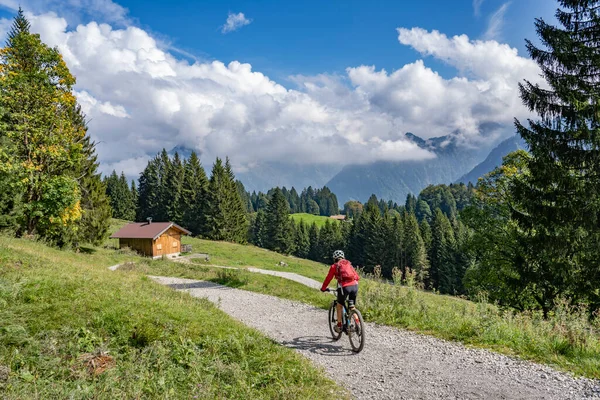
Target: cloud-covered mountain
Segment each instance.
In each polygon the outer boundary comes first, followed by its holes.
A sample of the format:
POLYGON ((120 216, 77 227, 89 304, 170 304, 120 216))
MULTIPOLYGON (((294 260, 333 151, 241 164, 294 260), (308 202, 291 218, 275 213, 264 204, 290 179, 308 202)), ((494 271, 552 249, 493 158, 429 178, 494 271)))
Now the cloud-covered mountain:
POLYGON ((490 148, 482 148, 478 149, 461 145, 457 141, 456 136, 444 136, 426 140, 408 132, 405 136, 418 146, 435 154, 435 158, 423 161, 379 162, 367 165, 355 165, 346 167, 330 181, 326 184, 338 197, 340 204, 350 200, 366 201, 370 195, 374 193, 380 198, 403 203, 409 193, 417 194, 429 184, 451 183, 475 166, 485 155, 490 148))
POLYGON ((479 178, 495 169, 497 167, 501 165, 503 157, 514 151, 527 148, 525 141, 518 135, 516 135, 502 142, 490 152, 486 159, 476 166, 468 173, 464 175, 455 182, 460 183, 466 183, 471 182, 476 185, 479 178))

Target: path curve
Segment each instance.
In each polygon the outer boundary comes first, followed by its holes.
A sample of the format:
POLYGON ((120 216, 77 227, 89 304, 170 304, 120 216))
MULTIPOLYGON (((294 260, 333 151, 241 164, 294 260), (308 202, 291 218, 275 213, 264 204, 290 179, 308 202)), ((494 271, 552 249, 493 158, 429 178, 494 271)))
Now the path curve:
MULTIPOLYGON (((223 266, 211 264, 196 264, 208 267, 220 268, 225 269, 244 270, 256 273, 281 277, 304 285, 316 289, 321 289, 321 283, 313 279, 291 272, 267 270, 254 267, 241 268, 235 267, 223 266)), ((194 255, 171 259, 171 261, 189 264, 191 259, 198 258, 204 258, 205 255, 194 254, 194 255)))
POLYGON ((208 282, 180 278, 150 277, 157 282, 175 289, 188 292, 193 296, 207 298, 228 314, 246 324, 259 330, 279 343, 296 350, 324 368, 331 377, 349 390, 357 399, 584 399, 600 399, 600 382, 581 378, 576 379, 567 374, 558 372, 549 367, 511 358, 485 350, 467 348, 460 344, 389 327, 368 323, 366 348, 359 354, 352 353, 346 336, 334 343, 328 335, 327 311, 304 304, 266 295, 231 288, 208 282))

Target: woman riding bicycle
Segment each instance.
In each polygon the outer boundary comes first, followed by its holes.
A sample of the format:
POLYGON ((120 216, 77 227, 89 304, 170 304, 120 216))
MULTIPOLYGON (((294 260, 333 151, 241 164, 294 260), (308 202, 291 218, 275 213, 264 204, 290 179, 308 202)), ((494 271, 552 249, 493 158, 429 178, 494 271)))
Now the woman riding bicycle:
POLYGON ((331 267, 321 289, 322 292, 326 291, 331 281, 335 275, 338 284, 337 293, 337 325, 335 329, 337 333, 341 332, 346 326, 342 327, 342 318, 343 306, 347 298, 350 309, 354 309, 355 304, 358 291, 358 282, 360 278, 349 261, 345 259, 343 250, 336 250, 333 254, 334 263, 331 267))

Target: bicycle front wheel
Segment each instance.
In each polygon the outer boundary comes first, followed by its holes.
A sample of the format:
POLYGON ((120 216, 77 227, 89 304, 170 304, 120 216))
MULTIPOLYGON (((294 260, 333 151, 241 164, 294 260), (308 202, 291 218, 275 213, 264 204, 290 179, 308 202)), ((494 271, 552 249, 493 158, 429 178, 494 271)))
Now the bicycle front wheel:
POLYGON ((348 335, 351 346, 353 351, 357 353, 361 351, 364 347, 365 341, 365 324, 361 312, 355 309, 351 310, 348 317, 350 322, 348 330, 348 335))
POLYGON ((339 333, 335 331, 335 327, 337 327, 337 322, 338 324, 336 305, 337 307, 337 302, 333 301, 329 309, 328 316, 328 324, 330 331, 332 337, 334 341, 336 341, 340 339, 342 335, 342 334, 341 330, 339 333))

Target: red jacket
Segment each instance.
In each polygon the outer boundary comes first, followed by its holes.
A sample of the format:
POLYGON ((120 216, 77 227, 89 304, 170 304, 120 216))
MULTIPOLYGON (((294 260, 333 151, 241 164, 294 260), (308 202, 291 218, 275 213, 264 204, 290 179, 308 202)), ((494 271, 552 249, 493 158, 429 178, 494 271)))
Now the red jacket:
MULTIPOLYGON (((322 286, 321 290, 326 290, 333 277, 336 276, 336 281, 338 278, 336 275, 337 271, 337 264, 334 263, 330 268, 327 276, 322 286)), ((355 275, 354 279, 346 281, 341 282, 340 283, 338 279, 338 284, 341 284, 342 287, 357 285, 360 278, 355 270, 353 275, 355 275)), ((338 262, 341 263, 345 263, 352 264, 347 260, 343 259, 338 262)))

